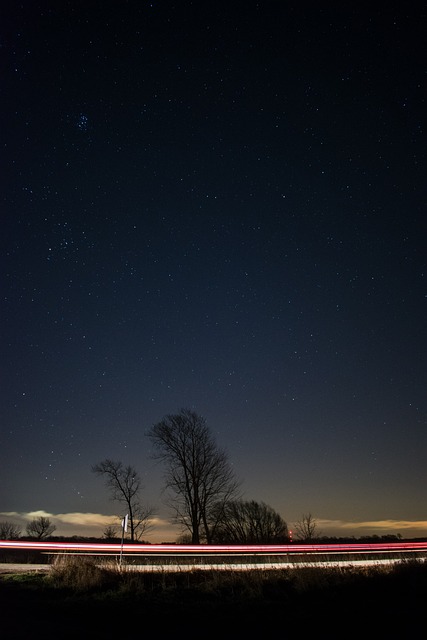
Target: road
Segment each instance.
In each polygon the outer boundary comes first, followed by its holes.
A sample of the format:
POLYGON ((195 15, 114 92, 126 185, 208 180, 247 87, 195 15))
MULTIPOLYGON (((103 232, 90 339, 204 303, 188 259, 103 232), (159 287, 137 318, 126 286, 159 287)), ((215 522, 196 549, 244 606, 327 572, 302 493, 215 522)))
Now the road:
MULTIPOLYGON (((372 566, 394 564, 411 559, 427 560, 427 541, 380 543, 323 544, 259 545, 218 545, 130 544, 88 543, 84 542, 72 543, 49 541, 6 541, 0 540, 0 549, 18 551, 36 551, 49 557, 69 555, 83 555, 112 561, 117 565, 132 571, 164 571, 231 570, 238 571, 260 569, 289 569, 308 566, 330 567, 339 566, 372 566)), ((17 563, 0 565, 0 573, 23 572, 33 571, 44 572, 49 571, 50 564, 34 564, 17 563)))
MULTIPOLYGON (((278 562, 258 561, 254 563, 241 563, 237 562, 229 563, 182 563, 178 561, 166 563, 148 564, 126 564, 125 560, 121 565, 116 559, 114 564, 123 570, 145 572, 169 572, 176 571, 180 572, 197 571, 242 571, 265 570, 290 570, 307 567, 320 567, 324 568, 345 567, 367 567, 392 566, 408 560, 401 558, 372 558, 370 559, 339 559, 332 561, 311 560, 303 562, 278 562)), ((0 574, 33 573, 49 573, 52 564, 14 563, 0 564, 0 574)), ((421 561, 427 561, 426 557, 417 559, 421 561)))
POLYGON ((6 574, 27 573, 31 572, 40 573, 48 573, 52 565, 47 564, 17 563, 4 563, 0 565, 0 574, 6 574))

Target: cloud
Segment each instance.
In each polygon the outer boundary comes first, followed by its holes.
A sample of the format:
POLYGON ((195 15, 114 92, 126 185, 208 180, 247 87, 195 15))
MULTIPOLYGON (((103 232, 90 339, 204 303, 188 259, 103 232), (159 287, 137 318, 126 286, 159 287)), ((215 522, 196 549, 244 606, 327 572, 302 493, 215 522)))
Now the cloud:
MULTIPOLYGON (((359 535, 368 533, 373 534, 395 534, 402 531, 418 532, 412 535, 426 535, 427 531, 427 521, 414 520, 393 520, 393 519, 373 521, 349 521, 321 519, 316 519, 316 523, 319 529, 325 530, 331 530, 338 531, 342 535, 348 534, 349 529, 359 535)), ((326 535, 326 531, 322 532, 326 535)))
POLYGON ((60 523, 82 526, 84 527, 89 526, 99 526, 104 527, 117 525, 122 519, 118 516, 106 515, 95 513, 71 512, 72 513, 53 514, 49 517, 60 523))
MULTIPOLYGON (((30 522, 37 518, 44 517, 49 519, 56 527, 54 535, 63 536, 71 536, 75 535, 86 536, 102 537, 107 527, 119 527, 123 515, 111 515, 87 512, 52 513, 42 510, 36 510, 27 512, 0 512, 0 518, 3 517, 12 521, 23 528, 30 522)), ((161 542, 165 540, 175 540, 179 532, 172 526, 168 520, 156 517, 150 519, 150 528, 144 539, 161 542), (151 540, 151 538, 156 538, 156 540, 151 540)))
MULTIPOLYGON (((102 537, 106 528, 112 526, 116 526, 118 532, 122 516, 86 512, 74 512, 54 514, 43 510, 37 510, 28 512, 0 512, 0 517, 10 520, 24 529, 29 522, 40 517, 48 518, 56 527, 55 535, 62 536, 73 536, 102 537)), ((427 533, 427 521, 417 520, 393 520, 353 521, 322 519, 315 518, 319 535, 330 536, 351 536, 401 534, 406 537, 425 537, 427 533)), ((146 540, 154 543, 158 542, 175 541, 180 533, 179 528, 170 524, 168 520, 153 516, 150 520, 150 528, 144 536, 146 540)))
POLYGON ((19 518, 26 521, 31 521, 34 519, 42 517, 48 518, 56 524, 61 523, 79 525, 83 526, 106 525, 111 524, 114 519, 119 519, 115 516, 92 513, 85 513, 75 512, 60 514, 49 513, 43 510, 35 510, 37 511, 23 512, 0 512, 0 515, 3 516, 19 518))
POLYGON ((21 526, 25 526, 28 522, 41 517, 47 518, 57 527, 56 534, 61 535, 61 530, 65 527, 69 533, 69 527, 75 527, 80 530, 80 534, 85 535, 86 531, 81 531, 81 529, 93 528, 95 527, 102 528, 119 524, 120 521, 118 516, 100 514, 96 513, 87 513, 75 512, 55 514, 42 510, 37 510, 28 512, 1 512, 0 516, 4 516, 18 520, 21 526))

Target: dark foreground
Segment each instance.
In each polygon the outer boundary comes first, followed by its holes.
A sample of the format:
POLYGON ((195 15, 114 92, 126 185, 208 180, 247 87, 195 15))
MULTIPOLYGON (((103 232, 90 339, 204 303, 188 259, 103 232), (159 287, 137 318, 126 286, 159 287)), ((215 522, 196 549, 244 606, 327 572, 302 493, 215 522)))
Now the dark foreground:
POLYGON ((141 576, 128 577, 126 585, 105 581, 97 585, 79 584, 32 574, 0 576, 1 636, 8 639, 49 637, 118 639, 155 634, 162 639, 178 635, 190 639, 217 636, 225 638, 271 633, 282 639, 292 633, 320 638, 341 638, 358 633, 394 638, 426 633, 427 562, 399 566, 391 571, 362 572, 303 568, 297 577, 284 571, 262 576, 257 571, 250 574, 212 576, 211 572, 194 576, 183 575, 150 577, 141 582, 141 576))

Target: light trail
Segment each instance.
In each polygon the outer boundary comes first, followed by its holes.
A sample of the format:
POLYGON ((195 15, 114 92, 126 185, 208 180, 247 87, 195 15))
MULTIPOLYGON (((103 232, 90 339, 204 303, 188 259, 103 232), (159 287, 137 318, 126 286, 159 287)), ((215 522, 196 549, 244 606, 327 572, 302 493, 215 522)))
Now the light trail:
POLYGON ((31 550, 59 552, 63 551, 76 552, 101 552, 105 554, 148 555, 172 555, 176 556, 187 555, 203 556, 208 555, 280 555, 322 553, 360 553, 415 552, 427 552, 427 541, 417 542, 374 543, 320 544, 257 545, 193 545, 153 544, 87 543, 77 542, 73 543, 45 541, 16 541, 0 540, 0 549, 31 550))
MULTIPOLYGON (((57 556, 63 555, 96 557, 105 561, 109 558, 116 563, 120 562, 120 567, 127 571, 155 572, 220 571, 280 570, 304 567, 327 567, 391 565, 404 561, 410 557, 427 562, 427 540, 418 542, 322 544, 254 545, 199 545, 104 543, 35 541, 8 541, 0 540, 0 550, 37 551, 42 554, 57 556)), ((27 570, 31 570, 32 564, 27 564, 27 570)), ((3 565, 7 569, 9 565, 3 565)))

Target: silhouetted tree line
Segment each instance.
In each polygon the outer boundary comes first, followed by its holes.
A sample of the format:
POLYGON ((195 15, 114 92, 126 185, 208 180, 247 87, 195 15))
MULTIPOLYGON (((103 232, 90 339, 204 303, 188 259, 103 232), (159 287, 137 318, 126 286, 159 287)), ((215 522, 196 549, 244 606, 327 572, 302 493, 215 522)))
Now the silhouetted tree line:
MULTIPOLYGON (((258 544, 289 542, 287 523, 268 504, 242 500, 239 489, 240 483, 236 478, 225 451, 218 447, 204 419, 196 413, 183 408, 179 414, 168 415, 150 429, 148 433, 153 449, 153 457, 164 464, 166 502, 173 513, 172 522, 181 526, 184 539, 191 543, 258 544)), ((122 503, 128 513, 131 541, 136 541, 148 530, 154 509, 141 506, 140 493, 142 488, 138 472, 131 466, 126 467, 119 461, 105 459, 91 468, 93 472, 104 477, 113 499, 122 503)))
MULTIPOLYGON (((172 523, 181 525, 182 533, 181 541, 197 544, 283 544, 293 541, 285 521, 273 508, 262 502, 243 500, 240 491, 240 483, 236 478, 225 451, 218 446, 203 417, 188 409, 182 409, 178 414, 167 415, 147 432, 153 448, 153 458, 163 463, 166 501, 172 511, 172 523)), ((120 461, 106 459, 91 467, 94 473, 104 478, 112 499, 121 504, 126 509, 131 542, 141 542, 144 535, 150 529, 154 508, 143 504, 141 499, 142 487, 140 476, 134 467, 125 465, 120 461)), ((294 526, 297 540, 307 542, 356 541, 356 538, 338 538, 321 536, 314 517, 309 513, 304 515, 294 526)), ((32 539, 46 540, 50 538, 56 528, 47 518, 38 517, 26 526, 27 534, 32 539)), ((0 539, 15 539, 20 537, 20 528, 8 522, 0 523, 0 539)), ((124 525, 122 520, 119 537, 115 526, 109 526, 104 532, 103 541, 121 541, 124 525)), ((392 541, 401 539, 400 535, 365 536, 359 541, 392 541)), ((73 537, 66 540, 82 540, 73 537)))

